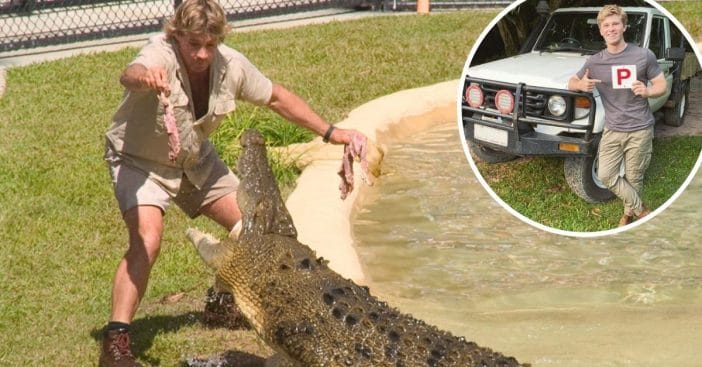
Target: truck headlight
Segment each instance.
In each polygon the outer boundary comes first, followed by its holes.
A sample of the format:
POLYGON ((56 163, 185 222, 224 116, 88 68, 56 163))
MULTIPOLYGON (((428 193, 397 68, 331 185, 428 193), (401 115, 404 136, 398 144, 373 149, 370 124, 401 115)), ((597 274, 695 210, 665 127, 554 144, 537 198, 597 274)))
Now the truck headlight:
POLYGON ((565 100, 562 96, 558 95, 552 95, 548 100, 548 109, 551 114, 556 117, 560 117, 564 115, 567 109, 567 105, 565 100))

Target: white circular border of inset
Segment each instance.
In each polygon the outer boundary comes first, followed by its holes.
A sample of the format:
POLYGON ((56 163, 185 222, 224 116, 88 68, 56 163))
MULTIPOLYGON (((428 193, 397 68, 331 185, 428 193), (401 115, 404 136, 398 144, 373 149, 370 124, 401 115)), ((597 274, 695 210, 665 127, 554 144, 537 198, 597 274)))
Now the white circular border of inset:
MULTIPOLYGON (((462 120, 462 107, 463 87, 466 75, 472 59, 486 36, 501 19, 527 0, 517 0, 504 9, 492 20, 475 41, 470 51, 457 86, 457 122, 461 144, 465 155, 471 168, 482 186, 495 201, 511 214, 524 222, 541 230, 552 233, 565 236, 589 238, 616 234, 640 226, 656 216, 673 203, 686 189, 697 173, 702 163, 702 150, 688 176, 675 193, 666 201, 647 216, 628 225, 604 231, 588 232, 578 232, 562 230, 544 225, 521 214, 501 199, 492 189, 484 179, 471 155, 466 140, 462 120)), ((653 0, 643 0, 648 4, 662 12, 667 17, 678 27, 687 41, 692 46, 698 61, 702 66, 702 55, 694 40, 678 20, 667 10, 653 0)))

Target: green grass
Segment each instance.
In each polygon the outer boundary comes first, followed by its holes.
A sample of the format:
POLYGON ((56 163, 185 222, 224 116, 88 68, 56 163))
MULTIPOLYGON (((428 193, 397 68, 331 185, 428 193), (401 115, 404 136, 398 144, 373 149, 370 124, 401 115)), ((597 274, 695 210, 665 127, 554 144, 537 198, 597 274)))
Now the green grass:
POLYGON ((698 41, 702 39, 702 22, 700 22, 700 14, 702 14, 702 2, 691 0, 685 1, 668 1, 659 3, 669 11, 685 28, 693 39, 698 41))
MULTIPOLYGON (((590 204, 581 199, 571 191, 564 178, 562 158, 526 158, 500 164, 477 163, 481 174, 500 198, 518 212, 537 222, 556 229, 578 232, 593 232, 615 228, 623 211, 622 201, 616 199, 605 203, 590 204)), ((654 151, 651 163, 645 177, 642 199, 647 206, 653 210, 666 202, 681 186, 690 173, 702 149, 702 136, 683 136, 654 139, 654 151)))
MULTIPOLYGON (((0 241, 3 249, 0 260, 0 366, 94 366, 98 356, 97 335, 109 316, 111 279, 128 240, 112 192, 108 172, 102 158, 105 131, 123 93, 117 78, 126 64, 136 55, 136 48, 116 52, 87 55, 8 70, 8 91, 0 101, 0 241)), ((458 78, 473 40, 494 15, 495 11, 446 13, 427 16, 391 16, 290 29, 236 34, 225 41, 243 52, 270 77, 302 95, 316 110, 333 122, 340 120, 354 107, 385 94, 458 78)), ((187 356, 234 349, 259 353, 263 348, 257 341, 218 330, 204 330, 198 322, 205 290, 212 278, 183 235, 187 226, 196 226, 222 236, 223 232, 204 219, 189 221, 177 208, 168 211, 161 255, 152 273, 149 288, 134 322, 135 351, 140 360, 148 365, 176 366, 187 356), (180 302, 163 301, 165 296, 184 293, 180 302)), ((282 145, 311 138, 309 134, 293 128, 265 109, 242 104, 212 139, 225 160, 232 165, 237 157, 236 139, 242 128, 252 126, 261 129, 273 144, 282 145)), ((295 171, 275 162, 278 178, 290 186, 295 180, 295 171)))

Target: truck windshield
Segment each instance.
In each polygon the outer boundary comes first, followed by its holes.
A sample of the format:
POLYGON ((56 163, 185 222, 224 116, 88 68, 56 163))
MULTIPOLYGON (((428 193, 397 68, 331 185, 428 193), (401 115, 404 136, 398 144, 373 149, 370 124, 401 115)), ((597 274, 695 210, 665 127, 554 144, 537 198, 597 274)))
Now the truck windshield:
MULTIPOLYGON (((546 25, 534 48, 535 51, 552 52, 569 51, 584 54, 593 54, 606 47, 604 40, 600 34, 597 22, 597 13, 589 13, 575 12, 571 13, 559 12, 553 14, 546 25)), ((628 26, 624 36, 626 42, 641 46, 644 39, 646 22, 646 15, 642 13, 628 13, 628 26)))

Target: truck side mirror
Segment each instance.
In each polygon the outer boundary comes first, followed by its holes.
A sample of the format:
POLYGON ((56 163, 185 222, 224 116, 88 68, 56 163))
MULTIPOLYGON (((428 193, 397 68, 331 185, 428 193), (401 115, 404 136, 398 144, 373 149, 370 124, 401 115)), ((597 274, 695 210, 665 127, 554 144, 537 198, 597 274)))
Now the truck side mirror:
POLYGON ((685 51, 683 48, 677 47, 670 47, 672 48, 667 48, 665 52, 665 58, 666 60, 675 61, 680 61, 684 60, 685 56, 685 51))

